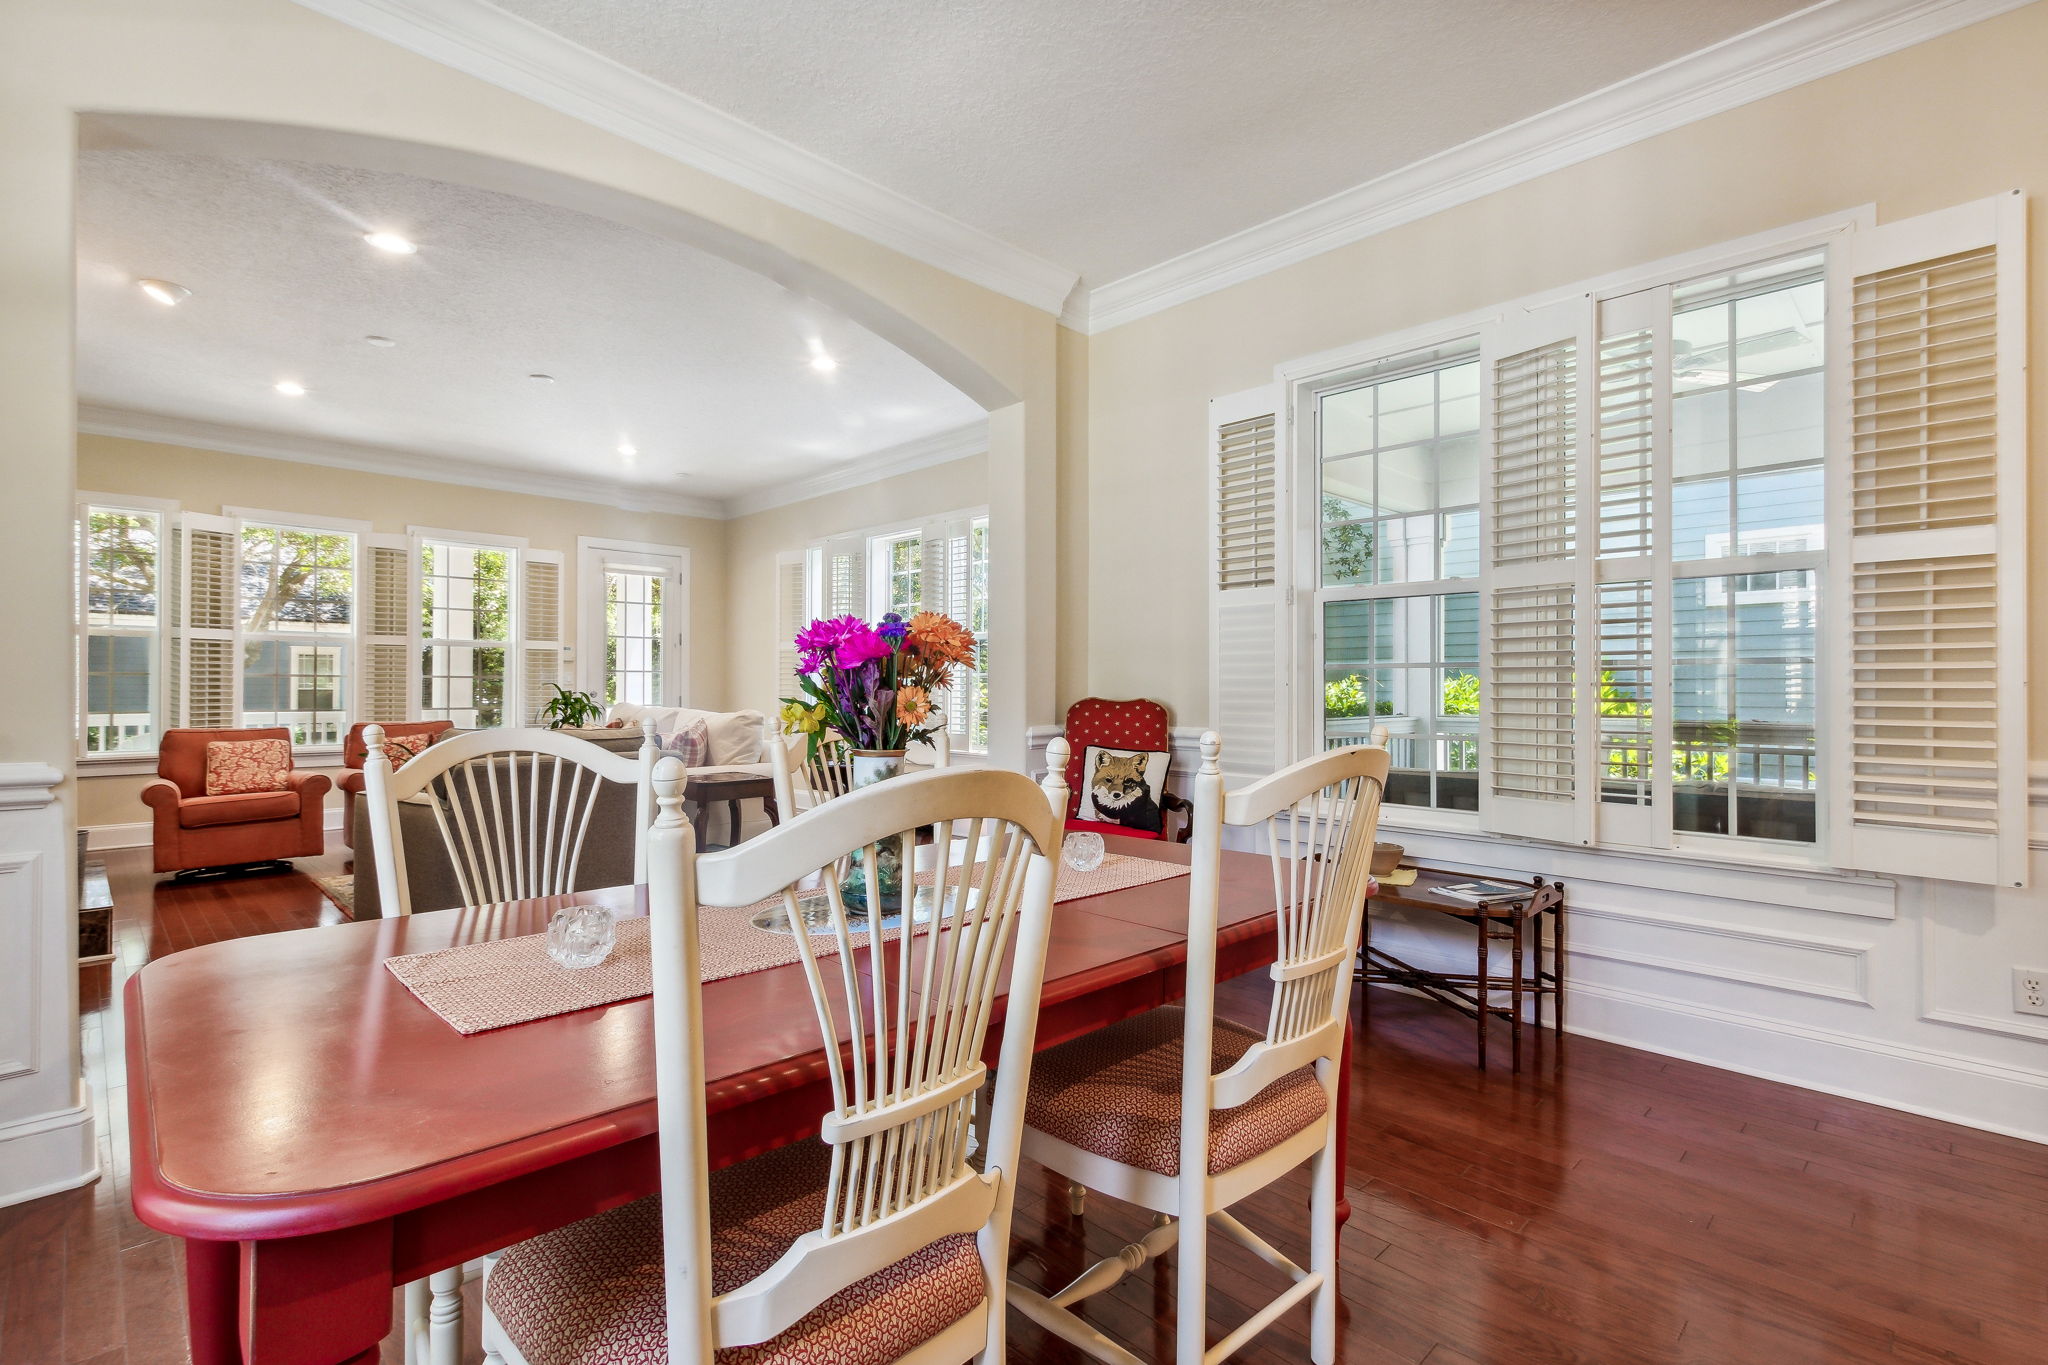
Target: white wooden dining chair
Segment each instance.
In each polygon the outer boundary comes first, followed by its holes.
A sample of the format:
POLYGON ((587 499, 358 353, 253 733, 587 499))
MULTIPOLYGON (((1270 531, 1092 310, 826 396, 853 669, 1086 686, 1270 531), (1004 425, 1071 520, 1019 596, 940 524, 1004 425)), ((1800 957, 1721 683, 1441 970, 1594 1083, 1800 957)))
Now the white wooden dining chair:
POLYGON ((949 1365, 1003 1361, 1007 1240, 1054 885, 1054 824, 1043 794, 1023 775, 984 769, 921 773, 871 785, 732 849, 692 859, 692 835, 679 810, 680 770, 664 759, 655 779, 660 810, 651 841, 649 892, 661 1193, 526 1241, 503 1255, 485 1288, 484 1346, 509 1365, 743 1361, 750 1365, 949 1365), (793 942, 808 983, 832 1097, 818 1135, 713 1173, 707 1170, 706 1071, 699 971, 700 905, 743 906, 778 900, 800 924, 799 896, 822 906, 822 928, 793 942), (966 854, 935 878, 931 923, 882 952, 866 952, 833 870, 849 855, 872 866, 882 844, 895 841, 907 868, 916 829, 942 821, 964 827, 966 854), (996 995, 1007 986, 1008 1000, 997 1078, 990 1082, 982 1053, 996 995), (967 1161, 973 1106, 984 1086, 995 1091, 980 1171, 967 1161))
MULTIPOLYGON (((849 745, 836 735, 824 735, 815 758, 810 756, 807 735, 770 734, 766 743, 778 809, 784 819, 815 808, 850 791, 849 745)), ((951 767, 950 738, 942 731, 926 747, 931 761, 927 763, 905 757, 906 773, 951 767)))
POLYGON ((1079 1185, 1155 1211, 1154 1230, 1049 1295, 1012 1283, 1011 1300, 1027 1316, 1101 1360, 1135 1365, 1139 1358, 1067 1310, 1178 1245, 1176 1365, 1200 1365, 1225 1359, 1304 1298, 1312 1299, 1311 1359, 1329 1365, 1336 1353, 1337 1200, 1344 1154, 1336 1148, 1336 1096, 1350 986, 1388 757, 1386 750, 1361 746, 1333 749, 1226 795, 1218 760, 1220 742, 1213 732, 1202 737, 1202 763, 1195 786, 1185 1006, 1156 1010, 1049 1050, 1039 1058, 1026 1113, 1023 1152, 1079 1185), (1264 1033, 1215 1017, 1216 953, 1224 826, 1242 829, 1269 850, 1278 923, 1272 999, 1264 1033), (1288 1288, 1211 1348, 1206 1343, 1209 1234, 1229 1235, 1292 1280, 1288 1288), (1304 1163, 1310 1163, 1310 1266, 1300 1268, 1238 1221, 1228 1209, 1304 1163))
POLYGON ((536 729, 487 729, 454 736, 426 748, 394 772, 385 753, 381 726, 366 728, 366 786, 382 914, 410 914, 401 803, 422 797, 430 809, 465 905, 484 905, 565 893, 575 888, 580 859, 605 780, 634 787, 634 881, 645 881, 647 831, 652 819, 652 773, 658 749, 650 723, 636 754, 627 756, 555 731, 536 729))
MULTIPOLYGON (((420 752, 393 771, 381 725, 364 730, 366 791, 381 913, 387 917, 411 914, 401 802, 425 798, 466 905, 485 905, 573 891, 582 850, 604 780, 635 788, 635 880, 644 882, 656 743, 649 723, 636 756, 618 754, 577 738, 539 729, 491 729, 453 736, 420 752)), ((463 1268, 457 1266, 405 1285, 403 1332, 408 1365, 457 1365, 461 1345, 463 1268)))

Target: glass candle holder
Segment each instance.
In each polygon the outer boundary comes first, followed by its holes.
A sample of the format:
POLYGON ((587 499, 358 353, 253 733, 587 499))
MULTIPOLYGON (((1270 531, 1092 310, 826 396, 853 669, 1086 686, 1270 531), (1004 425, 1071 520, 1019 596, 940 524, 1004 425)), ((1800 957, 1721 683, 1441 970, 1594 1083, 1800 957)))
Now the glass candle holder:
POLYGON ((1081 872, 1090 872, 1099 868, 1105 859, 1105 843, 1100 835, 1090 831, 1076 831, 1066 835, 1062 847, 1062 859, 1067 866, 1081 872))
POLYGON ((597 965, 608 957, 616 942, 616 916, 610 908, 597 905, 567 907, 555 913, 546 930, 546 948, 551 959, 563 968, 576 969, 597 965))

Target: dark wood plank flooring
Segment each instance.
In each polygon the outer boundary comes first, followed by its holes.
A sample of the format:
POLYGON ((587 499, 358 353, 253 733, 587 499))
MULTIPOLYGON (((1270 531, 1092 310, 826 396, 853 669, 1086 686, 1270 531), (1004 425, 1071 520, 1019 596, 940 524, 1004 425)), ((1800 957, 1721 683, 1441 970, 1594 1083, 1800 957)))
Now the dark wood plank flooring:
MULTIPOLYGON (((2048 1147, 1580 1038, 1521 1077, 1473 1069, 1468 1023, 1420 1000, 1374 991, 1355 1062, 1349 1190, 1356 1212, 1342 1239, 1344 1360, 1354 1365, 1521 1365, 1525 1362, 1951 1362, 1957 1365, 2018 1365, 2048 1358, 2048 1147)), ((116 901, 115 962, 81 971, 85 1060, 101 1119, 103 1179, 84 1189, 0 1211, 0 1365, 155 1365, 186 1360, 179 1247, 135 1219, 128 1205, 119 985, 146 960, 206 941, 335 922, 341 913, 300 873, 179 886, 153 878, 141 850, 108 856, 116 901)), ((1018 1198, 1016 1274, 1050 1286, 1144 1232, 1148 1217, 1094 1196, 1082 1221, 1067 1217, 1063 1181, 1031 1168, 1018 1198)), ((1086 1316, 1151 1359, 1170 1359, 1175 1270, 1169 1258, 1088 1303, 1086 1316)), ((1209 1310, 1217 1336, 1279 1289, 1278 1275, 1227 1242, 1217 1242, 1209 1310)), ((1305 1188, 1295 1180, 1250 1200, 1244 1219, 1296 1259, 1306 1259, 1305 1188)), ((1306 1313, 1297 1309, 1239 1360, 1305 1361, 1306 1313)), ((1059 1363, 1084 1358, 1012 1313, 1012 1360, 1059 1363)), ((1226 990, 1229 1012, 1259 1022, 1256 979, 1226 990)), ((339 847, 302 869, 329 874, 347 866, 339 847)))

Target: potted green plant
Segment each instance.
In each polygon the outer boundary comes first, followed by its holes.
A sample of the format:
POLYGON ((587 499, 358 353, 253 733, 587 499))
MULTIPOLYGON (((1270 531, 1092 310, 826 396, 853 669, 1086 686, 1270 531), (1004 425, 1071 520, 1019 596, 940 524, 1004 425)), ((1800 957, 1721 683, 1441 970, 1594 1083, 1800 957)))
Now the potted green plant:
POLYGON ((590 727, 600 723, 604 708, 591 693, 568 690, 558 684, 552 684, 554 695, 540 709, 540 716, 550 729, 558 730, 590 727))

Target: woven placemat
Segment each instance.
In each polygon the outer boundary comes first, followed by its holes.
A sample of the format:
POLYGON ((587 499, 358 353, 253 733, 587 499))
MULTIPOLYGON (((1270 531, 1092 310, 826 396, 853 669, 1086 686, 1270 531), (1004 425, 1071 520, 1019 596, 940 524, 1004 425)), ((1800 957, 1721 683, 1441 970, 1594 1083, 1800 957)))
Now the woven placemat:
MULTIPOLYGON (((384 965, 426 1006, 459 1032, 472 1034, 645 996, 651 992, 651 966, 647 920, 635 916, 618 921, 615 948, 602 964, 580 969, 561 968, 547 955, 545 934, 526 935, 389 958, 384 965)), ((705 983, 794 963, 801 959, 792 937, 754 927, 752 916, 778 903, 774 898, 743 907, 699 907, 700 979, 705 983)), ((1189 874, 1185 865, 1112 854, 1094 871, 1081 872, 1060 864, 1056 900, 1065 902, 1189 874)), ((828 936, 812 937, 817 956, 836 955, 839 946, 828 936)), ((867 933, 850 935, 855 948, 867 945, 867 933)), ((897 937, 900 931, 888 929, 884 941, 897 937)), ((929 886, 930 872, 917 879, 929 886)))

